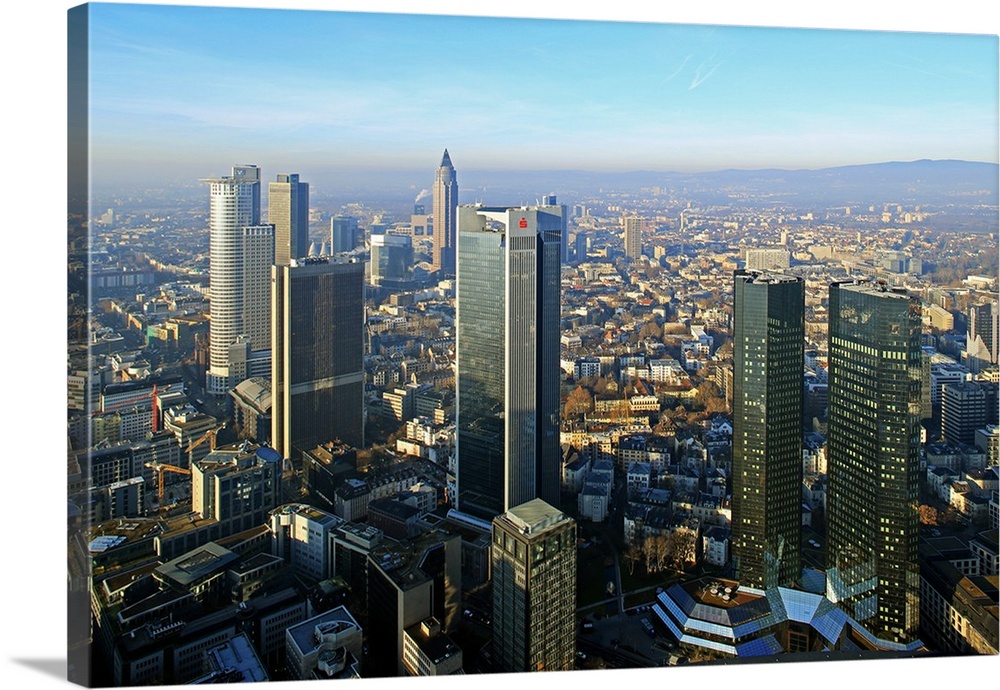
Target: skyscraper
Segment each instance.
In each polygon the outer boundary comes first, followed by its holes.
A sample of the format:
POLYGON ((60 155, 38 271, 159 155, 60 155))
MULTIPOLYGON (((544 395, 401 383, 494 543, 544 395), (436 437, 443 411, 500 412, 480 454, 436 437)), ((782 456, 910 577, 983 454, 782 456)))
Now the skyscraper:
POLYGON ((274 234, 271 225, 260 225, 260 170, 256 165, 233 166, 231 176, 204 180, 210 184, 210 287, 211 291, 209 344, 210 356, 207 389, 210 394, 223 395, 241 381, 253 375, 266 375, 269 368, 270 308, 269 271, 274 259, 274 234))
POLYGON ((273 347, 272 382, 272 446, 286 458, 324 442, 338 440, 359 448, 363 443, 363 393, 364 379, 363 356, 363 263, 314 259, 292 260, 289 266, 273 266, 272 285, 274 308, 272 331, 273 347))
POLYGON ((559 401, 560 295, 560 217, 537 208, 496 208, 462 205, 458 210, 457 340, 457 397, 458 509, 488 521, 511 507, 538 497, 557 505, 560 493, 559 401))
POLYGON ((358 219, 354 217, 338 215, 331 219, 331 229, 330 250, 332 254, 336 254, 350 251, 356 247, 358 242, 358 219))
POLYGON ((441 163, 437 170, 432 192, 433 198, 433 237, 432 268, 440 272, 442 276, 455 275, 456 214, 458 203, 458 186, 456 172, 446 148, 441 163))
POLYGON ((921 301, 902 290, 858 281, 831 284, 829 304, 829 351, 827 596, 879 638, 907 644, 917 637, 919 618, 918 520, 918 489, 921 395, 921 301))
POLYGON ((1000 326, 1000 310, 996 301, 970 307, 968 318, 966 357, 967 365, 971 371, 977 372, 991 364, 998 364, 998 349, 1000 349, 1000 334, 998 330, 1000 326))
POLYGON ((622 219, 624 227, 624 250, 627 257, 634 260, 639 259, 642 255, 642 227, 643 221, 641 218, 633 216, 627 216, 622 219))
POLYGON ((569 251, 570 245, 568 231, 568 210, 567 205, 558 203, 557 199, 557 195, 554 194, 544 195, 540 209, 560 215, 562 224, 561 229, 561 263, 565 264, 569 263, 569 251))
POLYGON ((269 223, 274 226, 275 246, 275 255, 274 262, 278 265, 288 265, 290 259, 301 258, 307 256, 309 248, 309 185, 299 181, 299 174, 277 174, 277 181, 269 183, 268 210, 269 223))
POLYGON ((995 407, 995 396, 988 395, 986 386, 973 381, 964 381, 942 385, 942 431, 944 438, 951 442, 973 445, 975 441, 975 431, 986 426, 989 420, 988 407, 991 402, 995 407))
POLYGON ((405 290, 412 282, 413 254, 412 238, 407 235, 391 234, 372 235, 370 245, 370 280, 373 285, 405 290))
POLYGON ((804 283, 799 277, 739 270, 734 275, 734 341, 732 550, 740 582, 763 590, 796 582, 801 573, 800 542, 801 535, 803 354, 804 346, 804 283))
POLYGON ((511 508, 493 520, 491 557, 492 567, 493 613, 492 625, 494 672, 548 671, 573 669, 575 647, 576 565, 576 522, 539 498, 528 502, 511 508))

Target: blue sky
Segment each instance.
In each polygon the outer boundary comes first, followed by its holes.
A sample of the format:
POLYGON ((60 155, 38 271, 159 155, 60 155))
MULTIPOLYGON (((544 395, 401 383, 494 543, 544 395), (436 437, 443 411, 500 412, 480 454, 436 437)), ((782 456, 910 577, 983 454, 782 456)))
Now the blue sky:
POLYGON ((772 167, 800 168, 925 158, 997 161, 997 36, 682 25, 628 22, 496 18, 136 5, 91 5, 91 123, 95 165, 203 166, 209 172, 236 160, 262 161, 269 169, 321 165, 427 169, 447 146, 468 169, 701 170, 772 167))

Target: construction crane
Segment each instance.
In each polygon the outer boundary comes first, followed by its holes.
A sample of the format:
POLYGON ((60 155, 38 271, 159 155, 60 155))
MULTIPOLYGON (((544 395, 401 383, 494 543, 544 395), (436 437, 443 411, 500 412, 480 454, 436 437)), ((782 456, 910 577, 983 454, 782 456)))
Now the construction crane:
POLYGON ((185 450, 189 455, 189 465, 192 460, 192 450, 203 444, 206 440, 210 440, 211 444, 210 447, 213 452, 216 447, 216 437, 218 433, 226 427, 226 423, 224 423, 218 427, 206 431, 202 436, 188 444, 185 450))
POLYGON ((192 470, 154 461, 146 462, 144 466, 154 470, 157 474, 158 504, 162 510, 163 505, 164 491, 164 472, 172 472, 185 475, 190 475, 192 470))

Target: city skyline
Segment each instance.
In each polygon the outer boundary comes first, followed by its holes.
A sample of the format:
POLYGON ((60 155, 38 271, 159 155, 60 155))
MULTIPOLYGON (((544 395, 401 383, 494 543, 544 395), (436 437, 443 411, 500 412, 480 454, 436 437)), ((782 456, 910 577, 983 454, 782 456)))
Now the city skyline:
MULTIPOLYGON (((5 668, 6 677, 45 687, 57 682, 62 685, 64 649, 60 635, 50 635, 51 620, 36 614, 28 603, 31 597, 25 597, 15 604, 15 614, 23 624, 16 635, 11 635, 10 661, 5 668)), ((14 116, 32 121, 25 136, 18 135, 14 141, 15 159, 21 171, 37 177, 53 168, 59 171, 64 163, 64 152, 59 141, 59 132, 64 131, 65 108, 55 101, 43 114, 32 108, 24 108, 14 116), (39 142, 46 142, 42 148, 58 150, 60 160, 53 162, 46 151, 41 151, 39 142), (57 132, 55 144, 48 141, 53 132, 57 132)), ((46 1, 40 5, 49 7, 51 16, 24 28, 25 39, 20 38, 22 31, 10 45, 12 52, 30 53, 33 64, 37 56, 42 66, 42 76, 35 69, 18 71, 11 75, 12 82, 20 86, 22 79, 35 84, 50 76, 55 89, 64 91, 65 59, 55 50, 46 50, 46 43, 63 44, 64 40, 61 29, 65 22, 65 7, 59 6, 56 12, 52 14, 50 4, 46 1), (32 40, 39 27, 43 28, 49 35, 32 40)), ((995 18, 991 16, 978 16, 974 5, 971 10, 962 3, 950 5, 948 12, 932 21, 912 18, 927 14, 927 9, 916 9, 894 19, 882 19, 883 28, 896 28, 909 31, 922 31, 940 28, 951 31, 957 18, 960 31, 995 30, 995 18)), ((197 178, 224 172, 233 162, 248 161, 260 164, 269 179, 276 173, 287 170, 298 170, 301 166, 273 161, 246 148, 247 155, 224 152, 213 156, 210 162, 197 165, 192 171, 177 175, 193 186, 198 186, 197 178)), ((47 393, 64 385, 64 380, 56 381, 61 372, 45 370, 28 380, 29 367, 22 367, 24 377, 15 379, 18 389, 28 394, 27 404, 44 410, 42 417, 55 417, 49 410, 61 407, 60 401, 53 401, 47 393)), ((967 665, 968 659, 953 658, 930 660, 921 663, 922 676, 930 682, 947 683, 959 668, 959 664, 967 665)), ((59 588, 64 577, 63 567, 58 558, 43 555, 42 565, 38 572, 37 584, 30 589, 40 593, 45 588, 59 588)), ((899 670, 895 666, 885 667, 884 663, 895 664, 899 663, 890 660, 868 662, 862 670, 850 664, 836 674, 814 682, 819 687, 826 687, 870 675, 871 663, 891 672, 899 670)), ((443 139, 426 147, 425 151, 415 156, 414 168, 424 181, 423 186, 429 187, 433 176, 427 161, 434 161, 439 157, 441 148, 448 146, 458 153, 459 147, 450 140, 443 139)), ((34 203, 24 205, 24 211, 15 211, 15 217, 23 225, 33 228, 50 227, 46 214, 53 205, 33 199, 34 203), (36 217, 35 210, 41 211, 40 217, 36 217)), ((583 10, 587 15, 602 12, 606 19, 644 19, 660 9, 646 6, 637 12, 626 3, 624 8, 616 4, 583 10)), ((773 682, 774 664, 755 666, 740 666, 740 677, 749 682, 773 682)), ((381 12, 385 3, 356 3, 354 7, 347 7, 345 2, 303 3, 318 8, 370 9, 381 12)), ((41 529, 50 532, 62 528, 63 519, 53 511, 44 511, 36 516, 42 523, 41 529)), ((505 4, 491 11, 499 13, 525 13, 531 10, 545 12, 545 3, 519 6, 517 2, 505 4)), ((718 679, 721 672, 725 680, 733 680, 732 667, 717 667, 700 669, 699 678, 706 676, 718 679)), ((14 549, 24 549, 36 544, 38 530, 21 534, 15 541, 14 549)), ((815 19, 817 23, 828 25, 845 21, 830 8, 819 9, 826 19, 815 19)), ((61 350, 62 333, 45 334, 43 325, 42 348, 51 347, 45 343, 57 343, 53 350, 61 350)), ((32 231, 15 235, 22 238, 16 246, 23 251, 35 237, 57 233, 37 233, 32 231)), ((476 10, 468 10, 454 3, 444 10, 437 9, 440 3, 430 3, 429 11, 463 12, 468 11, 490 11, 477 6, 476 10)), ((17 509, 28 510, 28 493, 19 491, 11 484, 11 494, 24 495, 13 503, 17 509)), ((38 315, 28 315, 29 303, 25 302, 17 313, 18 322, 31 323, 38 315)), ((743 16, 735 15, 731 21, 737 22, 748 21, 747 11, 754 15, 748 19, 757 20, 759 8, 745 8, 743 16)), ((42 475, 46 480, 61 481, 65 478, 46 464, 42 475)), ((768 21, 800 21, 801 9, 787 8, 789 19, 772 19, 768 21)), ((529 684, 547 682, 545 678, 520 676, 518 680, 529 684)), ((668 10, 690 16, 691 11, 698 12, 695 7, 681 7, 668 10)), ((632 672, 650 679, 658 678, 657 671, 637 671, 632 672)), ((466 162, 473 163, 466 150, 462 150, 460 163, 464 172, 466 162)), ((995 138, 982 148, 995 157, 995 138)), ((878 16, 880 8, 864 7, 861 13, 878 16)), ((20 278, 27 275, 27 267, 15 266, 15 275, 20 278)), ((32 422, 30 426, 36 433, 47 430, 44 424, 32 422)), ((258 89, 251 94, 255 104, 263 97, 258 89)), ((489 685, 493 686, 500 682, 501 677, 489 677, 489 685)), ((712 21, 712 16, 704 17, 704 9, 702 17, 694 17, 694 21, 712 21)), ((44 286, 43 293, 48 298, 48 290, 54 290, 61 293, 61 289, 44 286)), ((391 11, 404 11, 406 6, 395 6, 391 11)), ((246 6, 260 3, 233 3, 228 4, 246 6)), ((864 25, 874 20, 853 20, 864 25)), ((65 250, 61 245, 57 250, 57 257, 65 250)), ((46 350, 45 357, 61 355, 60 351, 51 356, 46 350)), ((784 672, 779 672, 780 679, 786 679, 784 672)), ((546 188, 538 189, 539 193, 550 191, 546 188)), ((33 15, 38 13, 38 9, 30 9, 33 15)), ((566 193, 559 189, 560 199, 566 193)), ((816 9, 804 10, 816 14, 816 9)), ((549 7, 548 12, 553 13, 557 11, 549 7)), ((311 170, 305 165, 306 175, 311 170)), ((224 0, 215 4, 227 4, 224 0)), ((41 189, 34 194, 42 195, 41 189)), ((664 20, 673 18, 664 16, 664 20)))
POLYGON ((196 175, 214 159, 253 160, 267 170, 294 168, 314 178, 328 170, 424 170, 426 159, 446 147, 462 151, 462 169, 703 170, 730 168, 805 168, 931 158, 997 161, 997 36, 610 22, 359 13, 100 4, 92 6, 91 121, 95 185, 123 165, 135 173, 138 159, 161 173, 196 175), (269 50, 247 50, 242 38, 267 30, 269 50), (257 84, 269 84, 267 98, 252 98, 257 84), (452 105, 443 111, 434 105, 443 99, 452 105))

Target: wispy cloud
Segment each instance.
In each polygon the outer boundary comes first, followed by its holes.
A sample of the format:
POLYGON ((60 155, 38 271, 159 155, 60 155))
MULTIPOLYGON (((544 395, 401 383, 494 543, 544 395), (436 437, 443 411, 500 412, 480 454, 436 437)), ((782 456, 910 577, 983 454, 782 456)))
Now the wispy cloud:
POLYGON ((715 61, 715 55, 698 65, 694 76, 691 83, 688 88, 689 91, 697 88, 711 77, 722 63, 715 61))
POLYGON ((690 60, 692 56, 691 54, 688 54, 681 63, 675 70, 662 80, 661 84, 665 84, 669 82, 675 78, 684 68, 690 60))

